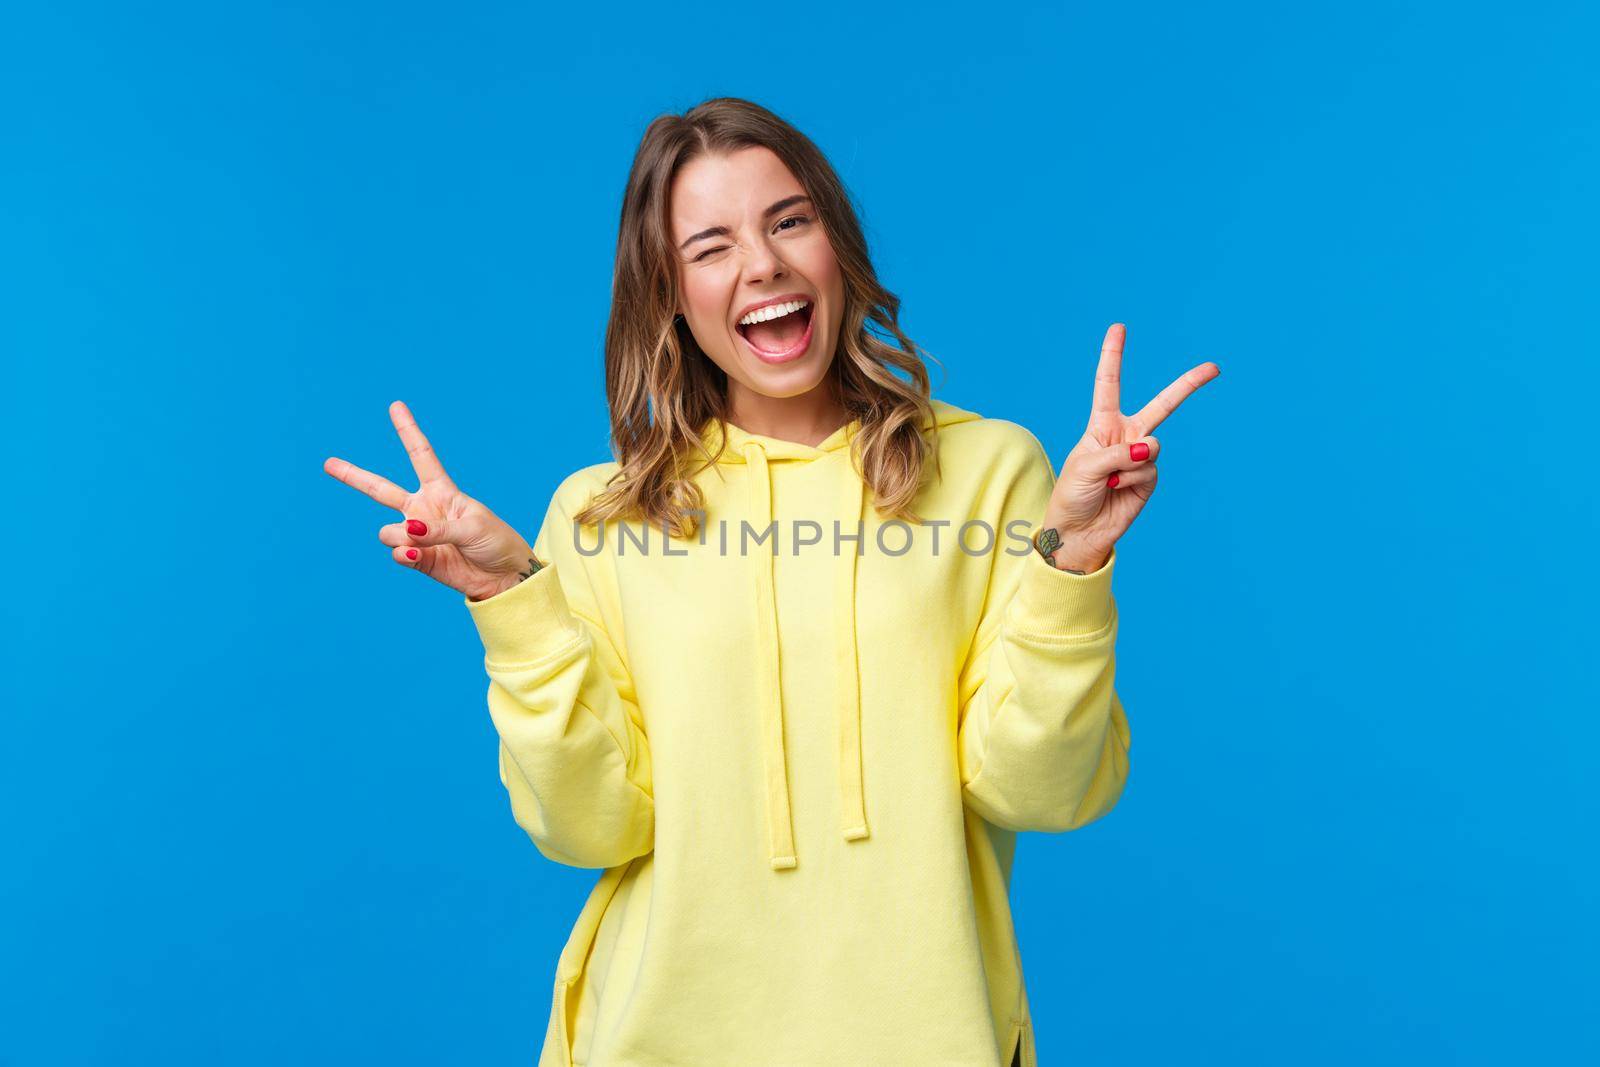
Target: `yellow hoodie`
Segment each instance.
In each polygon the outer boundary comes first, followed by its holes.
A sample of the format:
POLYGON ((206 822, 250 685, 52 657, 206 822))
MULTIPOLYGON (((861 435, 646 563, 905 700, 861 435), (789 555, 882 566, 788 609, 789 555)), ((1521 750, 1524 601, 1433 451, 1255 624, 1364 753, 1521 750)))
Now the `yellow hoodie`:
POLYGON ((576 867, 603 868, 559 957, 539 1067, 1012 1067, 1037 1067, 1032 1024, 1007 897, 1016 831, 1080 828, 1113 808, 1128 774, 1129 725, 1113 687, 1117 615, 1110 589, 1115 557, 1087 576, 1054 569, 1026 544, 1044 513, 1057 470, 1029 430, 935 400, 942 478, 931 472, 913 506, 923 525, 879 517, 852 462, 853 421, 814 447, 708 421, 701 438, 719 461, 698 475, 706 510, 696 536, 670 539, 637 521, 575 528, 571 516, 619 469, 613 461, 576 470, 556 490, 532 547, 548 567, 487 601, 464 600, 485 647, 489 710, 500 738, 499 768, 514 817, 546 858, 576 867))

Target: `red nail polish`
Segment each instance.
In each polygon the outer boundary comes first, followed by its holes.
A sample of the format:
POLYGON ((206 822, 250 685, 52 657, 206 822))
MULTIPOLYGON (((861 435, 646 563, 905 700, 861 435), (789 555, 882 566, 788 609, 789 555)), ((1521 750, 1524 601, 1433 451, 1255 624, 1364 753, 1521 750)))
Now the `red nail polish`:
POLYGON ((1119 474, 1113 473, 1108 479, 1107 486, 1113 488, 1119 483, 1119 474))
POLYGON ((428 528, 426 524, 419 520, 412 519, 407 521, 407 531, 410 536, 424 536, 428 533, 428 528))
POLYGON ((1130 445, 1130 458, 1134 461, 1141 461, 1147 458, 1149 454, 1149 447, 1147 443, 1142 442, 1138 442, 1130 445))
POLYGON ((414 548, 407 549, 405 554, 407 558, 414 561, 418 559, 420 554, 418 550, 414 548))

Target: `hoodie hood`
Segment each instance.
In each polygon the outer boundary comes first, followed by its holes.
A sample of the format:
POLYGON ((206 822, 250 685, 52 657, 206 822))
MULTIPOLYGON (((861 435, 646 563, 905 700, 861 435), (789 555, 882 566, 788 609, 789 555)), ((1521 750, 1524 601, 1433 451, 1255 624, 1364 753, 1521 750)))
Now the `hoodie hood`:
MULTIPOLYGON (((836 555, 833 602, 837 684, 838 772, 842 836, 849 842, 870 837, 862 768, 861 715, 856 617, 856 565, 863 550, 867 490, 854 456, 853 443, 861 428, 860 418, 853 419, 815 446, 747 432, 732 424, 713 418, 704 422, 699 433, 709 455, 716 456, 718 465, 748 465, 747 517, 759 529, 766 529, 775 519, 771 465, 775 463, 808 463, 839 456, 838 518, 844 531, 853 524, 863 539, 855 541, 856 552, 836 555)), ((789 771, 784 736, 785 715, 774 572, 777 538, 771 551, 751 554, 751 577, 758 636, 758 677, 764 760, 764 798, 769 831, 769 863, 775 871, 797 866, 789 797, 789 771)), ((933 398, 933 416, 920 422, 923 431, 980 419, 977 414, 933 398)))

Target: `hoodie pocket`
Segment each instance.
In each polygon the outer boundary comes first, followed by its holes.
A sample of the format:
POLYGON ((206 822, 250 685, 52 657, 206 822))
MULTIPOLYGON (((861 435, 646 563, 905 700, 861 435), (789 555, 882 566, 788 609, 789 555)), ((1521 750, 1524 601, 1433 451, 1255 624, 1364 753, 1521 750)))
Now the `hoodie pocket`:
POLYGON ((1004 1062, 1007 1067, 1037 1067, 1036 1052, 1032 1043, 1031 1020, 1024 1019, 1015 1024, 1010 1045, 1010 1056, 1004 1062))
POLYGON ((554 987, 546 1053, 541 1056, 538 1067, 574 1067, 568 1026, 566 1001, 572 984, 571 980, 557 980, 554 987))
MULTIPOLYGON (((551 1019, 547 1028, 547 1047, 537 1067, 576 1067, 573 1043, 573 1024, 568 1017, 569 1003, 585 976, 601 922, 622 881, 637 864, 648 862, 653 852, 621 866, 606 869, 587 898, 558 959, 552 999, 551 1019)), ((584 1048, 585 1059, 592 1057, 592 1050, 584 1048)))

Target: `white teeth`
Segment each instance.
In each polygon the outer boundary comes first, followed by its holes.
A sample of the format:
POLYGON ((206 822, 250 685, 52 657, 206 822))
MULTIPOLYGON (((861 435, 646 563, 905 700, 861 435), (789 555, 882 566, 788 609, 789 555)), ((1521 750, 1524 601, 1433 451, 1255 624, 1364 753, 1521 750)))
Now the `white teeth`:
POLYGON ((760 309, 747 315, 739 321, 739 325, 748 325, 769 320, 789 314, 808 306, 810 301, 800 300, 774 305, 760 309))

